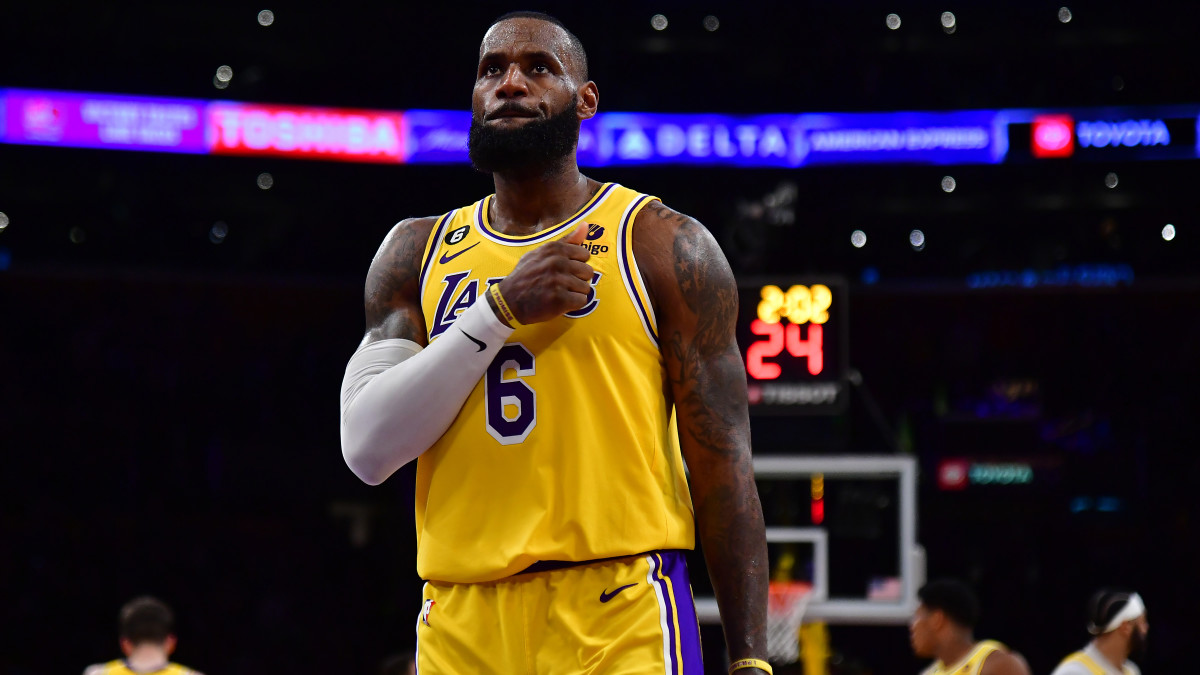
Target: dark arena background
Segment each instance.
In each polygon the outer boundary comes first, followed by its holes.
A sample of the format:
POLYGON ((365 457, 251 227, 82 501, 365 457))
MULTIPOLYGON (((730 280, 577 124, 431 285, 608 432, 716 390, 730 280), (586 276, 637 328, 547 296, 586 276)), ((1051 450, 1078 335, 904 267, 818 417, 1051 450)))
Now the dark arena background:
MULTIPOLYGON (((116 610, 139 593, 163 597, 178 613, 178 661, 210 674, 291 673, 375 674, 385 657, 411 648, 421 586, 415 572, 411 464, 378 488, 357 481, 338 449, 338 392, 344 367, 363 333, 362 285, 371 256, 393 222, 469 204, 491 191, 490 178, 469 168, 460 144, 481 35, 494 17, 512 8, 542 9, 561 18, 586 44, 603 112, 640 113, 596 132, 581 159, 586 174, 648 192, 703 222, 719 240, 743 286, 743 350, 760 338, 750 330, 765 285, 832 288, 821 375, 838 399, 823 400, 797 350, 749 353, 755 455, 911 456, 917 464, 917 533, 928 578, 958 576, 978 591, 984 611, 977 635, 1010 643, 1042 674, 1086 642, 1084 602, 1100 586, 1132 587, 1145 597, 1151 628, 1144 673, 1187 672, 1200 626, 1198 491, 1200 248, 1200 52, 1194 4, 1139 2, 756 2, 568 3, 530 7, 434 3, 52 3, 9 0, 0 7, 0 348, 0 618, 0 674, 70 673, 117 656, 116 610), (351 136, 320 153, 266 131, 218 132, 290 110, 366 111, 367 147, 351 136), (178 118, 148 120, 157 100, 175 99, 178 118)), ((917 673, 925 664, 912 656, 904 623, 829 622, 827 673, 917 673)), ((852 533, 829 547, 831 575, 874 554, 845 540, 879 537, 878 513, 831 498, 819 517, 803 482, 801 521, 852 533)), ((725 672, 719 628, 703 629, 710 672, 725 672)), ((699 556, 692 561, 697 595, 711 594, 699 556)))

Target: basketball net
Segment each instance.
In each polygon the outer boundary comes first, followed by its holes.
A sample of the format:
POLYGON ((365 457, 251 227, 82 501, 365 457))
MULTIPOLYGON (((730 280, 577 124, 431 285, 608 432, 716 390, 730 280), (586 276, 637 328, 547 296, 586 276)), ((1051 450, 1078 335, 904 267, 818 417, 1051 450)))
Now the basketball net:
POLYGON ((800 629, 812 588, 810 583, 794 581, 773 581, 769 583, 767 617, 767 650, 768 660, 773 663, 784 664, 794 663, 800 659, 800 629))

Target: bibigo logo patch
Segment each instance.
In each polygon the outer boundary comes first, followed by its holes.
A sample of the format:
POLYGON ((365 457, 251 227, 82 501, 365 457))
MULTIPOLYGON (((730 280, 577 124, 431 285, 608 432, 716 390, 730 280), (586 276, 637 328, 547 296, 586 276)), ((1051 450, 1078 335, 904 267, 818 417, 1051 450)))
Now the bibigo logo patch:
POLYGON ((603 226, 596 224, 589 224, 586 239, 581 245, 588 250, 591 255, 597 257, 607 257, 610 249, 609 245, 600 241, 604 237, 605 229, 603 226))

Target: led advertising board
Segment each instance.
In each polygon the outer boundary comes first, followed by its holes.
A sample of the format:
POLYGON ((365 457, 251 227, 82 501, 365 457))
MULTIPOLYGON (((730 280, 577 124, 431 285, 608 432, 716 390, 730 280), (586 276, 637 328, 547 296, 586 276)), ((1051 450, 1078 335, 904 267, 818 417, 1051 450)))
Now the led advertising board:
MULTIPOLYGON (((1200 157, 1200 105, 1105 108, 972 110, 929 112, 824 113, 745 115, 621 112, 601 113, 582 123, 577 153, 580 166, 682 165, 700 167, 791 168, 843 165, 884 164, 960 165, 1034 161, 1195 159, 1200 157)), ((0 90, 0 143, 229 155, 265 155, 294 158, 397 164, 467 164, 471 113, 464 110, 387 111, 18 89, 0 90)))
POLYGON ((1015 162, 1049 159, 1057 160, 1118 161, 1193 159, 1200 157, 1197 130, 1200 118, 1197 106, 1142 106, 1134 107, 1054 110, 1000 110, 1001 123, 1008 129, 1008 159, 1015 162))
POLYGON ((182 99, 8 89, 4 93, 4 141, 10 143, 186 153, 206 153, 205 135, 204 101, 182 99))
POLYGON ((405 158, 402 140, 403 113, 355 110, 217 102, 207 106, 205 118, 208 124, 211 154, 266 155, 364 162, 403 163, 405 158))

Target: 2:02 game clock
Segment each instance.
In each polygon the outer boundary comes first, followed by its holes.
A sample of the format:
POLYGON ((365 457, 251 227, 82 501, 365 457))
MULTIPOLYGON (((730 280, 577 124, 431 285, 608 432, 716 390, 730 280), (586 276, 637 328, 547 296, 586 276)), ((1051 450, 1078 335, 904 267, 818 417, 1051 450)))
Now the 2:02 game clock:
POLYGON ((755 414, 836 414, 844 410, 848 399, 847 370, 847 329, 848 319, 845 280, 836 277, 749 278, 739 282, 739 307, 737 337, 747 375, 750 413, 755 414))

